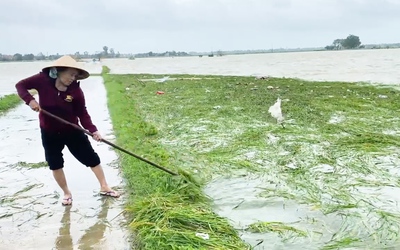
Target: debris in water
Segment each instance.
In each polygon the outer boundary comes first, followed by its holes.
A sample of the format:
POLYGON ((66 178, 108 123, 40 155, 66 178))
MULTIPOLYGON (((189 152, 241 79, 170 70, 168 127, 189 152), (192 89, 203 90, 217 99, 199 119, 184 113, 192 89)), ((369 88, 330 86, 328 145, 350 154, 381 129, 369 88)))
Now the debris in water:
POLYGON ((267 76, 258 76, 254 79, 259 80, 267 80, 271 77, 267 76))
POLYGON ((34 169, 46 167, 48 166, 47 162, 27 163, 29 162, 17 162, 17 163, 9 165, 9 167, 25 167, 30 169, 34 169))
POLYGON ((254 246, 252 247, 254 248, 259 245, 260 245, 265 241, 261 239, 256 240, 259 242, 254 246))
POLYGON ((14 214, 5 213, 7 214, 4 214, 0 215, 0 219, 8 217, 10 217, 14 214))
POLYGON ((243 203, 244 203, 245 200, 243 199, 241 202, 231 209, 236 209, 243 203))
POLYGON ((307 232, 301 230, 285 224, 281 222, 257 222, 248 226, 245 230, 250 232, 257 233, 274 232, 280 234, 278 235, 282 235, 286 232, 291 232, 297 234, 298 236, 305 237, 307 236, 307 232))
POLYGON ((22 193, 24 193, 36 187, 43 187, 43 183, 39 184, 33 184, 23 188, 23 189, 15 193, 14 196, 16 196, 22 193))
POLYGON ((165 93, 162 91, 157 91, 156 93, 157 95, 161 95, 165 93))

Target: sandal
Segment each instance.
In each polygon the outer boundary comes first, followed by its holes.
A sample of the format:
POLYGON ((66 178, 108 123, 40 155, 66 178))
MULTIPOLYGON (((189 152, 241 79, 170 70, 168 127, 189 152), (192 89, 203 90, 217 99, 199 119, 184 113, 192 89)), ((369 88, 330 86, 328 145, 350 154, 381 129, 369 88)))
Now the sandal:
POLYGON ((62 204, 63 206, 67 206, 72 205, 72 197, 68 197, 70 198, 64 198, 62 202, 62 204))
POLYGON ((105 196, 107 196, 117 198, 121 195, 119 194, 114 191, 100 191, 100 195, 105 196))

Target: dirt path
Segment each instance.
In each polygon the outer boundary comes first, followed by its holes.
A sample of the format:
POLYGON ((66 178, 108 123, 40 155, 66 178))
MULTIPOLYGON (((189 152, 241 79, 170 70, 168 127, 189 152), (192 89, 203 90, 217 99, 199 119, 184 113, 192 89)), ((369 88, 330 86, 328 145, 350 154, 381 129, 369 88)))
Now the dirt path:
MULTIPOLYGON (((94 175, 91 171, 74 159, 67 149, 63 151, 65 158, 65 166, 64 170, 74 199, 73 206, 68 208, 61 206, 61 192, 47 167, 33 168, 22 166, 21 162, 32 163, 44 162, 44 154, 41 145, 37 114, 24 105, 21 105, 0 118, 0 249, 8 250, 19 249, 130 249, 128 235, 122 214, 124 195, 119 200, 109 199, 98 196, 99 185, 94 175)), ((98 127, 104 138, 113 141, 112 127, 106 104, 106 93, 101 77, 92 77, 81 83, 86 96, 88 109, 94 122, 98 127)), ((123 191, 123 184, 118 165, 116 153, 107 145, 90 140, 100 156, 109 184, 118 190, 123 191)))

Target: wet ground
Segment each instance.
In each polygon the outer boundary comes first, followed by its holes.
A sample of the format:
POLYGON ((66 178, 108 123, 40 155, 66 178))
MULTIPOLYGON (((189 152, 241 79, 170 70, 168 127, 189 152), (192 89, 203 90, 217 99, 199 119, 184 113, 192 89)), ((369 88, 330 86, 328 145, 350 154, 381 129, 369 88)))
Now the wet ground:
POLYGON ((308 206, 299 204, 293 201, 282 198, 264 198, 259 195, 264 189, 268 187, 268 182, 264 180, 261 176, 244 176, 232 178, 220 178, 216 179, 207 185, 205 189, 206 194, 213 198, 215 210, 218 214, 228 219, 238 232, 242 239, 258 250, 271 249, 277 250, 282 249, 302 250, 306 245, 309 250, 322 248, 321 242, 328 241, 341 225, 342 221, 340 217, 335 215, 323 215, 320 211, 314 210, 308 206), (287 233, 281 236, 277 233, 254 233, 247 231, 249 225, 257 222, 281 222, 291 226, 305 228, 308 232, 309 236, 304 238, 300 236, 296 238, 294 234, 287 233), (307 221, 311 218, 316 222, 311 226, 307 221))
MULTIPOLYGON (((26 166, 22 166, 21 162, 29 163, 39 163, 45 161, 40 137, 38 113, 31 111, 28 106, 22 104, 0 117, 0 245, 0 249, 8 250, 17 249, 129 249, 129 234, 126 229, 123 213, 124 194, 118 199, 102 197, 98 195, 99 185, 92 171, 84 166, 74 159, 67 149, 63 151, 65 159, 65 171, 68 183, 73 195, 73 204, 70 208, 61 206, 62 193, 53 178, 50 170, 46 167, 33 169, 26 166)), ((86 96, 89 113, 105 139, 113 141, 112 127, 106 104, 106 93, 101 77, 92 77, 80 83, 86 96)), ((91 139, 92 144, 101 157, 103 166, 109 185, 119 191, 123 192, 123 183, 118 164, 116 152, 106 144, 98 143, 91 139)))

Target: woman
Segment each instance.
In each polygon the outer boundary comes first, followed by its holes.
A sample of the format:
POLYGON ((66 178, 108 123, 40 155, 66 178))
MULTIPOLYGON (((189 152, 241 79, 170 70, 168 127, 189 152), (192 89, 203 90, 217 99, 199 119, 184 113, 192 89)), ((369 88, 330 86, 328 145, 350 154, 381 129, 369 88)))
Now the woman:
MULTIPOLYGON (((85 98, 79 81, 89 77, 89 73, 78 65, 78 64, 71 56, 63 56, 57 60, 51 65, 42 69, 40 73, 19 81, 16 85, 17 92, 21 99, 33 110, 38 112, 42 109, 47 111, 63 119, 78 125, 78 121, 86 129, 93 134, 93 139, 100 142, 102 138, 86 109, 85 98), (36 89, 39 95, 39 104, 35 99, 27 90, 36 89)), ((71 126, 40 112, 39 117, 42 143, 45 153, 45 158, 56 181, 64 193, 63 205, 72 205, 72 194, 68 187, 64 173, 63 168, 64 161, 62 153, 63 148, 67 146, 72 155, 81 163, 92 169, 100 184, 100 194, 113 197, 119 197, 119 194, 110 188, 107 184, 103 170, 100 164, 100 158, 92 147, 87 136, 81 131, 71 126)))

